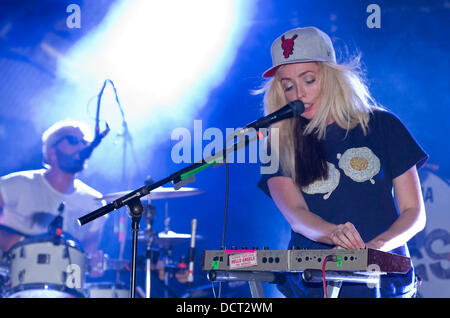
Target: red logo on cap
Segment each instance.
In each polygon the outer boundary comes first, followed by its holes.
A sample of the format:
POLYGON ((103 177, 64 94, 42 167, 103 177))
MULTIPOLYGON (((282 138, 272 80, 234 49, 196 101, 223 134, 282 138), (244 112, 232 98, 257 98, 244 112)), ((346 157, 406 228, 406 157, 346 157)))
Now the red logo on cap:
POLYGON ((283 50, 283 54, 285 58, 287 58, 291 55, 293 54, 294 42, 294 41, 297 37, 297 34, 296 34, 290 39, 285 39, 284 34, 281 38, 282 42, 281 46, 283 50))

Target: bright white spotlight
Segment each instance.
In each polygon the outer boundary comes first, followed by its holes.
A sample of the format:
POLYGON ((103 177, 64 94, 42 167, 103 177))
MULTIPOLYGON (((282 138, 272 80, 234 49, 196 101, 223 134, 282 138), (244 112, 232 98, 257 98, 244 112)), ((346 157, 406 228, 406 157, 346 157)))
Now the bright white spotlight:
MULTIPOLYGON (((245 37, 254 6, 254 0, 225 0, 221 1, 201 0, 128 1, 119 0, 111 9, 100 25, 76 43, 66 56, 59 59, 58 77, 53 88, 42 94, 39 101, 41 112, 34 117, 37 122, 48 123, 68 117, 83 120, 95 118, 96 97, 106 79, 112 80, 117 90, 133 139, 135 152, 148 154, 161 137, 168 139, 172 130, 178 127, 192 127, 194 116, 205 104, 210 91, 222 82, 236 55, 237 48, 245 37), (89 101, 89 116, 85 112, 89 101)), ((112 89, 107 87, 101 101, 101 120, 106 120, 110 124, 111 132, 90 160, 90 171, 116 179, 123 162, 120 132, 122 126, 122 118, 115 101, 112 89)), ((130 173, 135 167, 131 158, 127 163, 126 172, 130 173)), ((81 16, 85 14, 82 7, 81 16)))
POLYGON ((128 118, 136 123, 143 122, 148 123, 154 118, 176 119, 181 116, 186 118, 201 107, 209 91, 221 81, 234 58, 236 49, 245 32, 243 25, 248 18, 251 11, 252 1, 168 0, 170 1, 121 1, 113 8, 103 24, 97 30, 80 41, 72 51, 66 60, 71 62, 62 65, 61 74, 80 85, 99 88, 104 79, 109 78, 114 81, 126 110, 128 118))

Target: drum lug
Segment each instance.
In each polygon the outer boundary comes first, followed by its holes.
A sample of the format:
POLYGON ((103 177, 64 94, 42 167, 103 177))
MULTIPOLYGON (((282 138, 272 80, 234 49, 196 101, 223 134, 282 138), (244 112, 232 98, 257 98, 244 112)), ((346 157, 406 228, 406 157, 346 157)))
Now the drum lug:
POLYGON ((69 250, 67 247, 63 249, 63 254, 62 256, 64 259, 69 258, 69 250))
POLYGON ((50 254, 38 254, 37 257, 37 264, 50 264, 51 259, 50 258, 50 254))
POLYGON ((10 252, 5 255, 5 260, 9 263, 13 260, 15 259, 16 255, 17 254, 13 253, 10 252))
POLYGON ((23 283, 25 278, 26 270, 24 269, 25 270, 21 270, 18 275, 18 279, 21 285, 23 283))

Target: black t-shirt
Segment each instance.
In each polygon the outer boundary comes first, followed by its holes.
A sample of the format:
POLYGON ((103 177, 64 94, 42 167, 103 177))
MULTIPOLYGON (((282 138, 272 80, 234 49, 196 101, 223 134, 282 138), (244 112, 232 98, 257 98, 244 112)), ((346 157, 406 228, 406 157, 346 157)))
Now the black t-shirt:
MULTIPOLYGON (((371 114, 368 131, 365 136, 359 124, 348 132, 334 123, 327 127, 326 135, 322 143, 328 166, 328 180, 317 181, 307 187, 302 188, 302 193, 310 211, 318 215, 327 221, 336 224, 342 224, 348 221, 355 225, 364 242, 369 241, 389 228, 399 215, 397 207, 393 197, 393 187, 392 180, 408 170, 415 164, 418 169, 426 161, 428 157, 399 119, 394 115, 386 111, 377 110, 371 114)), ((289 247, 295 246, 308 249, 326 249, 334 246, 315 242, 299 234, 292 231, 289 247)), ((275 176, 283 176, 281 167, 276 174, 263 174, 258 185, 266 194, 270 196, 267 184, 267 180, 275 176)), ((382 289, 387 289, 385 294, 397 293, 401 292, 401 286, 383 286, 392 284, 386 281, 382 285, 382 289)), ((391 252, 403 255, 409 256, 406 245, 391 252)), ((396 283, 402 285, 413 278, 409 277, 405 281, 396 283)))

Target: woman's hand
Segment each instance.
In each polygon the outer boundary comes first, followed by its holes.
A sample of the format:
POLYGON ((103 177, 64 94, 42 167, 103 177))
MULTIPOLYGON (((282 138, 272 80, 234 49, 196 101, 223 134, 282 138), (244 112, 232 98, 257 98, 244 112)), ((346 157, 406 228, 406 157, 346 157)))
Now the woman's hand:
POLYGON ((346 224, 341 224, 336 226, 334 230, 329 234, 329 238, 335 246, 340 246, 346 249, 352 249, 365 248, 365 244, 360 235, 353 224, 349 222, 344 223, 346 224))

